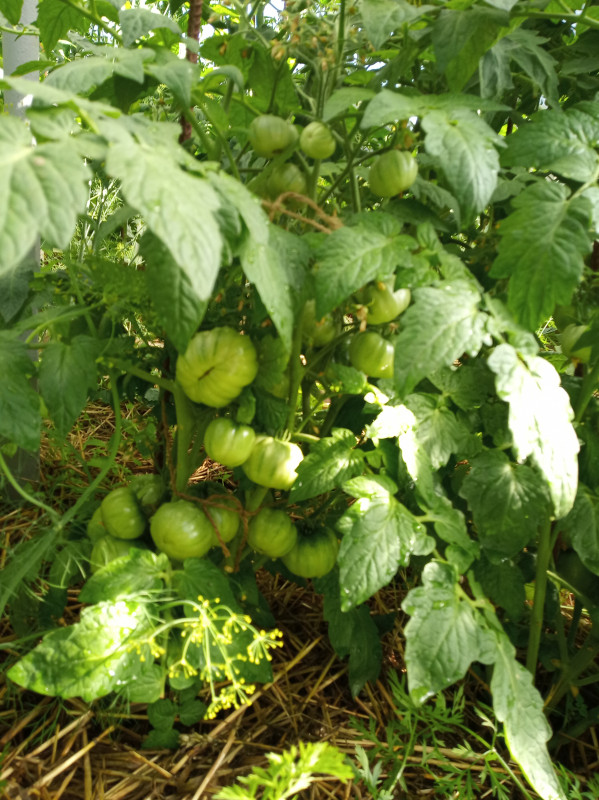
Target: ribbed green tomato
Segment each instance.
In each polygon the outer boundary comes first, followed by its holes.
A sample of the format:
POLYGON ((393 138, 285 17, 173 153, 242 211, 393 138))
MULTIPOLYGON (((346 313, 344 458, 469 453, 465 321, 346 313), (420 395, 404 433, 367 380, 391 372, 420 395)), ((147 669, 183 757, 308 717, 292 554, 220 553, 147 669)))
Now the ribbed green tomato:
POLYGON ((142 535, 146 527, 146 521, 132 488, 123 486, 113 490, 102 500, 101 507, 102 521, 108 533, 119 539, 136 539, 142 535))
POLYGON ((282 510, 266 508, 261 509, 255 517, 250 522, 248 532, 248 542, 251 548, 257 552, 273 558, 279 558, 285 555, 295 546, 297 539, 297 532, 294 524, 286 512, 282 510))
POLYGON ((581 336, 589 330, 588 326, 569 324, 563 331, 560 337, 561 348, 563 353, 570 358, 574 358, 583 363, 588 363, 591 358, 592 350, 591 346, 577 347, 577 343, 581 336))
POLYGON ((234 422, 231 418, 220 417, 211 421, 207 427, 204 438, 204 447, 207 454, 212 460, 231 468, 239 466, 247 460, 255 442, 256 434, 250 426, 234 422))
POLYGON ((105 565, 118 558, 123 556, 128 555, 130 549, 133 545, 128 541, 122 539, 118 539, 106 533, 105 535, 97 539, 94 543, 90 557, 90 562, 91 572, 94 573, 105 565))
POLYGON ((301 148, 306 155, 314 159, 325 159, 330 157, 334 152, 336 148, 336 142, 330 130, 324 123, 317 121, 313 121, 306 126, 301 132, 299 142, 301 148))
POLYGON ((295 545, 282 559, 286 567, 295 575, 305 578, 317 578, 323 576, 332 570, 336 562, 339 545, 336 535, 332 530, 324 528, 314 532, 307 536, 299 536, 295 545))
MULTIPOLYGON (((219 532, 221 540, 226 543, 231 541, 236 535, 239 529, 240 523, 240 517, 235 502, 226 495, 215 495, 210 498, 210 503, 205 506, 206 511, 216 526, 219 532)), ((219 545, 220 543, 213 527, 213 545, 219 545)))
POLYGON ((372 192, 382 197, 392 197, 409 188, 415 182, 418 172, 418 165, 415 159, 407 152, 394 149, 376 157, 370 169, 368 181, 372 192))
POLYGON ((393 378, 394 354, 394 345, 376 332, 368 330, 356 334, 351 340, 349 348, 349 355, 352 366, 363 372, 368 376, 378 378, 393 378))
POLYGON ((294 126, 285 120, 274 115, 267 114, 254 118, 249 126, 248 137, 251 145, 256 154, 266 158, 270 158, 285 150, 297 140, 298 134, 294 126))
POLYGON ((158 549, 170 558, 180 561, 188 558, 204 556, 215 543, 216 536, 209 520, 198 504, 183 499, 164 503, 153 516, 150 521, 150 533, 158 549))
POLYGON ((132 478, 129 485, 135 495, 140 506, 144 514, 148 517, 152 515, 157 509, 164 498, 165 492, 165 487, 162 479, 159 475, 152 473, 138 474, 132 478))
POLYGON ((274 168, 269 177, 267 183, 267 189, 270 196, 274 199, 287 192, 292 192, 303 195, 306 193, 307 185, 306 179, 302 171, 295 164, 287 162, 274 168))
POLYGON ((178 356, 176 366, 176 378, 186 395, 195 402, 218 408, 227 405, 239 395, 244 387, 250 384, 256 376, 258 369, 256 350, 249 337, 240 334, 230 327, 219 327, 197 333, 191 340, 184 354, 178 356))
POLYGON ((108 533, 102 519, 102 511, 100 505, 94 512, 87 524, 86 531, 88 537, 93 544, 99 539, 108 534, 108 533))
POLYGON ((391 284, 386 283, 376 283, 366 287, 364 304, 368 307, 368 315, 367 319, 368 323, 377 325, 388 323, 395 319, 406 310, 410 303, 411 299, 411 293, 409 289, 403 288, 394 291, 391 284))
POLYGON ((329 343, 339 334, 339 327, 331 314, 327 314, 320 319, 316 319, 315 306, 315 300, 311 299, 306 302, 303 317, 303 331, 305 341, 311 346, 319 347, 329 343))
POLYGON ((303 454, 298 445, 273 438, 269 436, 257 436, 250 458, 242 466, 243 472, 255 483, 261 486, 274 489, 289 490, 297 476, 296 469, 303 458, 303 454))

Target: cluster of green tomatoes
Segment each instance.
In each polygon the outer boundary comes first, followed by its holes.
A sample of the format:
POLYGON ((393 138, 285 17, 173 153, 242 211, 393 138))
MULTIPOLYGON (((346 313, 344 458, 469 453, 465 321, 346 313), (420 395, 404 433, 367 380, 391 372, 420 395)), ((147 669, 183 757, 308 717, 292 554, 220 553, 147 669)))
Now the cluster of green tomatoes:
MULTIPOLYGON (((249 126, 248 139, 255 153, 261 157, 269 159, 286 152, 291 154, 297 143, 306 156, 317 161, 330 158, 336 150, 337 142, 330 128, 323 122, 317 120, 311 122, 298 133, 297 128, 285 119, 271 114, 265 114, 255 118, 249 126)), ((396 149, 391 149, 375 156, 369 171, 368 182, 373 193, 383 198, 395 196, 409 188, 415 182, 418 172, 418 164, 410 153, 396 149)), ((275 198, 287 192, 305 195, 307 190, 307 180, 302 170, 294 162, 286 161, 285 163, 276 165, 270 173, 266 187, 270 197, 275 198)))

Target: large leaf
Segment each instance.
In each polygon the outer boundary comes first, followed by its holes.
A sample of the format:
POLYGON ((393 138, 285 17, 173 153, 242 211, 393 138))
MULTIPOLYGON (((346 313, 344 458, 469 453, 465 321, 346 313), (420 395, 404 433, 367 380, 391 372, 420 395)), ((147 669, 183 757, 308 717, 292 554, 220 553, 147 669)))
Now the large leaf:
POLYGON ((87 336, 77 336, 69 343, 58 341, 50 342, 43 352, 39 372, 39 387, 57 431, 62 437, 66 435, 80 414, 87 400, 88 392, 96 383, 97 373, 95 360, 99 351, 98 341, 87 336))
POLYGON ((192 335, 197 329, 203 318, 207 305, 206 301, 200 299, 196 293, 187 274, 175 261, 166 245, 151 232, 146 232, 141 241, 141 251, 144 257, 146 268, 145 273, 149 292, 160 322, 163 326, 167 336, 173 343, 178 352, 184 352, 192 335))
POLYGON ((113 601, 133 599, 142 594, 156 592, 163 588, 163 576, 169 565, 168 558, 163 554, 156 554, 148 550, 140 549, 136 541, 132 541, 129 554, 115 559, 104 566, 89 578, 79 594, 79 601, 88 604, 99 603, 103 601, 113 601))
POLYGON ((146 35, 151 31, 163 28, 167 29, 181 37, 182 32, 177 22, 172 18, 162 14, 158 14, 147 8, 126 8, 119 11, 119 21, 121 25, 123 34, 123 44, 127 47, 138 39, 146 35))
POLYGON ((40 407, 40 398, 29 382, 34 372, 34 364, 29 355, 26 345, 22 342, 0 336, 0 373, 2 377, 0 384, 0 436, 26 450, 34 451, 39 447, 41 426, 40 407))
MULTIPOLYGON (((446 93, 422 95, 392 91, 388 89, 382 89, 369 103, 363 117, 361 128, 375 127, 392 122, 396 122, 415 116, 424 116, 433 111, 439 111, 449 115, 466 110, 479 111, 507 110, 507 107, 492 100, 483 99, 479 96, 460 93, 446 93)), ((490 128, 484 128, 487 135, 490 128)))
POLYGON ((572 546, 577 552, 585 566, 599 576, 599 499, 586 487, 579 485, 577 496, 573 508, 560 523, 560 529, 569 536, 572 546))
POLYGON ((405 395, 409 394, 421 379, 438 368, 450 365, 465 353, 476 355, 486 338, 485 328, 486 316, 479 311, 480 295, 471 285, 457 280, 453 283, 447 282, 441 287, 424 287, 414 291, 414 302, 402 316, 402 324, 395 348, 395 380, 400 391, 405 395))
POLYGON ((407 564, 411 555, 430 552, 435 543, 426 534, 425 529, 405 507, 389 494, 379 492, 373 495, 361 497, 349 507, 336 525, 343 534, 338 557, 340 576, 341 609, 345 611, 362 603, 393 579, 399 566, 407 564))
POLYGON ((146 607, 138 603, 121 601, 114 602, 102 602, 83 609, 80 621, 73 625, 55 630, 46 635, 40 644, 12 667, 7 673, 9 678, 23 687, 45 695, 64 697, 81 697, 86 703, 108 694, 118 686, 136 680, 146 648, 140 649, 141 644, 152 628, 146 607))
POLYGON ((300 464, 297 469, 298 476, 293 485, 290 495, 291 502, 298 502, 322 494, 342 485, 345 481, 356 476, 362 472, 364 461, 363 451, 356 449, 356 437, 351 431, 343 429, 335 429, 330 436, 322 439, 313 445, 309 453, 300 464))
POLYGON ((144 67, 146 62, 155 60, 156 54, 150 49, 127 50, 111 48, 95 48, 99 54, 68 62, 51 73, 46 80, 49 85, 75 93, 86 93, 91 89, 102 84, 113 75, 120 75, 142 85, 145 76, 144 67))
POLYGON ((405 404, 414 414, 417 420, 415 429, 417 441, 427 453, 434 470, 445 465, 453 453, 463 455, 476 452, 477 446, 473 436, 463 424, 459 422, 455 414, 441 401, 439 395, 418 394, 409 395, 406 399, 405 404))
POLYGON ((361 0, 360 6, 367 36, 375 48, 379 49, 388 37, 397 29, 407 23, 408 24, 433 9, 434 5, 413 5, 405 0, 361 0))
POLYGON ((599 120, 577 109, 568 109, 564 111, 541 111, 532 116, 531 123, 522 125, 508 138, 508 145, 501 162, 513 166, 533 167, 554 173, 583 183, 591 180, 599 162, 599 156, 595 148, 599 133, 599 120))
POLYGON ((7 115, 0 117, 0 250, 2 254, 0 274, 11 271, 30 251, 40 234, 47 240, 47 244, 65 248, 74 231, 78 213, 83 212, 88 195, 89 171, 72 147, 66 142, 52 142, 33 147, 31 135, 24 122, 7 115))
POLYGON ((494 660, 494 639, 471 604, 460 590, 456 572, 448 565, 431 562, 425 566, 422 575, 423 585, 410 591, 402 604, 402 609, 411 617, 405 628, 406 644, 405 659, 407 667, 410 693, 420 703, 463 677, 472 662, 477 661, 488 664, 494 660))
POLYGON ((64 38, 70 30, 76 30, 85 33, 89 28, 89 19, 72 6, 60 0, 43 0, 39 5, 37 20, 40 32, 40 39, 45 51, 49 55, 60 39, 64 38))
POLYGON ((550 316, 556 303, 569 303, 573 291, 581 279, 584 267, 583 256, 590 251, 592 244, 590 232, 591 209, 588 200, 583 197, 568 199, 568 188, 556 182, 540 181, 527 188, 513 200, 514 211, 500 224, 499 231, 501 238, 498 248, 498 255, 491 269, 491 275, 496 278, 509 278, 508 306, 518 321, 531 330, 535 330, 539 324, 550 316))
POLYGON ((503 146, 503 142, 486 122, 474 112, 467 109, 458 109, 452 114, 434 110, 423 118, 422 125, 426 133, 425 144, 426 151, 433 157, 436 166, 445 177, 451 191, 458 200, 464 221, 468 222, 474 215, 484 209, 490 200, 497 183, 497 174, 499 170, 499 157, 497 148, 503 146))
POLYGON ((494 710, 498 720, 503 722, 505 735, 511 754, 522 768, 529 782, 544 800, 566 800, 557 780, 546 744, 551 735, 551 730, 543 711, 543 699, 533 684, 531 673, 515 659, 515 650, 505 633, 497 634, 495 663, 491 685, 494 710))
MULTIPOLYGON (((121 181, 123 193, 128 203, 144 217, 149 228, 168 248, 174 260, 186 275, 197 298, 204 301, 210 298, 220 264, 222 239, 216 215, 220 202, 208 180, 183 169, 174 145, 169 146, 168 135, 164 144, 150 139, 138 141, 121 129, 109 148, 106 164, 107 172, 121 181)), ((143 129, 140 136, 154 133, 143 129)), ((118 133, 113 125, 107 133, 118 133)))
POLYGON ((399 234, 397 230, 386 232, 376 229, 374 219, 370 225, 363 217, 362 223, 353 227, 343 227, 326 236, 316 251, 316 264, 314 269, 316 294, 316 314, 319 319, 340 304, 352 293, 379 275, 383 276, 389 274, 401 261, 402 255, 414 249, 415 244, 411 237, 399 234))
POLYGON ((516 351, 510 344, 500 344, 488 359, 489 366, 496 375, 496 384, 498 396, 509 404, 509 426, 513 436, 515 453, 520 461, 530 456, 547 480, 556 518, 564 516, 572 507, 576 494, 578 475, 577 455, 579 448, 578 438, 572 425, 573 414, 568 395, 559 384, 559 375, 548 361, 516 351))
POLYGON ((512 464, 502 451, 494 450, 482 453, 471 460, 470 469, 461 486, 460 495, 467 500, 483 546, 490 553, 508 557, 514 556, 534 539, 539 525, 549 512, 550 500, 547 489, 539 475, 527 465, 512 464))

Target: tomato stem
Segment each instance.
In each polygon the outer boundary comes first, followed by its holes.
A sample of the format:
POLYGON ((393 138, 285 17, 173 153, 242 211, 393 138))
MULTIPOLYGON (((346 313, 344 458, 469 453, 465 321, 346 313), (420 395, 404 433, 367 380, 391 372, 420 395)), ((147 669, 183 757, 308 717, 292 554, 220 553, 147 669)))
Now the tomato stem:
POLYGON ((531 618, 526 664, 528 670, 535 676, 543 625, 543 620, 548 578, 548 570, 554 544, 553 539, 550 519, 542 521, 539 532, 533 606, 531 618))

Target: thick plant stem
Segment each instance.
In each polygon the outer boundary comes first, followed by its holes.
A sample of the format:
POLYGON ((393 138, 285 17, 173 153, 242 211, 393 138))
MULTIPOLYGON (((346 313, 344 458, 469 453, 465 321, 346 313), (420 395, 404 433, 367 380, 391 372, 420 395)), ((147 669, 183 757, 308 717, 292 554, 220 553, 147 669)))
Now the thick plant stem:
POLYGON ((179 385, 175 383, 173 393, 177 420, 176 437, 176 458, 174 487, 177 492, 185 491, 192 470, 189 453, 194 433, 194 416, 189 400, 179 385))
POLYGON ((549 519, 543 521, 540 527, 536 569, 534 598, 531 619, 526 664, 527 669, 535 676, 543 624, 544 610, 548 577, 547 572, 551 557, 552 547, 551 524, 549 519))
POLYGON ((296 322, 292 342, 291 353, 289 363, 290 384, 289 397, 289 413, 287 423, 287 428, 290 434, 293 433, 295 426, 298 397, 302 377, 303 367, 300 359, 302 347, 303 327, 305 307, 303 308, 296 322))
POLYGON ((576 422, 580 422, 589 403, 599 383, 599 361, 597 361, 584 378, 576 404, 575 413, 576 422))

